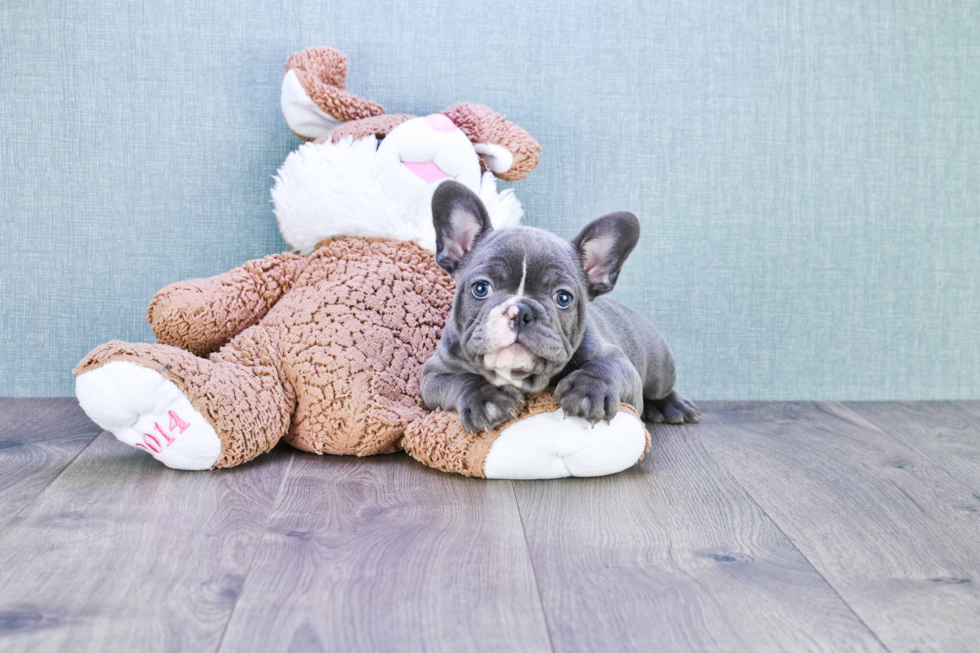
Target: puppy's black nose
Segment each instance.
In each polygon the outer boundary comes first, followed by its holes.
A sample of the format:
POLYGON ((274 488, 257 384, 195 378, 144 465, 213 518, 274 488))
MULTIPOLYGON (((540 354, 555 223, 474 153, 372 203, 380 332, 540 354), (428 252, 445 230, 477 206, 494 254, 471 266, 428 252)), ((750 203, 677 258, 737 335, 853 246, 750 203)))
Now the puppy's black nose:
POLYGON ((517 310, 517 314, 514 318, 514 325, 515 331, 519 334, 533 319, 533 312, 531 308, 525 304, 519 304, 516 306, 517 310))

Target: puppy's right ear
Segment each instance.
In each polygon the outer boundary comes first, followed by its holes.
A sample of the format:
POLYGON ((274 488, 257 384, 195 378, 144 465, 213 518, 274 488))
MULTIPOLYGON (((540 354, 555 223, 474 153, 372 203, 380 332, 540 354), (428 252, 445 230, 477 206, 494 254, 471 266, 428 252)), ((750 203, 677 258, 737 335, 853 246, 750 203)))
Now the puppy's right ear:
POLYGON ((618 212, 606 215, 596 219, 584 227, 571 243, 578 253, 588 280, 590 293, 593 298, 611 291, 627 258, 638 242, 640 233, 640 223, 634 214, 627 212, 618 212))
POLYGON ((453 181, 444 181, 437 187, 432 199, 432 212, 436 238, 436 263, 452 275, 461 262, 480 240, 493 230, 488 213, 483 203, 477 195, 461 183, 453 181))

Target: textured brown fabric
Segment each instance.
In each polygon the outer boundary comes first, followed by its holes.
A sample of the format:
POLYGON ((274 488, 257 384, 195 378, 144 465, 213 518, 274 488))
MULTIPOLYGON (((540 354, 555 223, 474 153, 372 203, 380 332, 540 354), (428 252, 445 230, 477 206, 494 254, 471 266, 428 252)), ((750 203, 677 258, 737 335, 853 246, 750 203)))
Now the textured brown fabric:
MULTIPOLYGON (((561 407, 555 402, 552 390, 530 397, 519 411, 516 417, 487 432, 472 434, 465 431, 460 424, 457 413, 438 410, 431 412, 422 419, 410 424, 404 438, 403 447, 412 457, 426 465, 443 471, 481 478, 485 477, 484 465, 490 448, 503 431, 517 422, 537 414, 556 411, 561 407)), ((635 409, 624 403, 620 409, 640 419, 635 409)), ((650 437, 647 431, 645 454, 650 449, 650 437)))
MULTIPOLYGON (((246 329, 205 360, 173 346, 113 342, 93 350, 74 371, 80 374, 115 360, 129 360, 160 372, 183 390, 197 410, 207 417, 224 443, 217 467, 238 465, 271 448, 281 436, 302 450, 318 453, 369 455, 397 451, 408 424, 424 416, 419 387, 423 364, 434 351, 452 304, 455 283, 435 262, 434 255, 413 244, 383 239, 337 238, 322 242, 308 258, 286 255, 250 262, 238 270, 204 281, 211 293, 197 293, 224 302, 220 311, 208 306, 202 315, 227 314, 230 305, 234 316, 257 314, 278 292, 280 296, 257 324, 246 329), (256 284, 249 270, 267 270, 257 275, 268 283, 256 284), (228 299, 240 291, 241 302, 228 299)), ((207 331, 188 324, 186 333, 207 331)), ((216 332, 226 333, 231 327, 224 326, 216 332)))
POLYGON ((474 143, 491 143, 500 145, 508 149, 514 156, 513 164, 508 171, 494 175, 506 181, 515 181, 523 178, 538 165, 541 149, 540 145, 529 133, 509 121, 502 115, 484 105, 469 103, 458 103, 441 112, 452 120, 467 136, 474 143))
POLYGON ((339 125, 317 139, 315 143, 332 142, 337 142, 345 137, 350 136, 355 140, 368 136, 382 138, 399 125, 415 116, 408 114, 389 114, 357 120, 339 125))
POLYGON ((148 307, 147 320, 159 342, 181 348, 200 356, 205 356, 215 351, 244 329, 258 322, 279 299, 291 288, 292 284, 306 266, 307 257, 289 253, 282 253, 249 262, 240 267, 217 276, 174 283, 157 292, 148 307))
POLYGON ((322 243, 310 258, 308 266, 296 286, 262 321, 281 321, 286 335, 282 346, 297 393, 298 404, 287 440, 298 448, 319 453, 367 455, 395 451, 407 425, 424 414, 420 397, 421 368, 435 349, 453 300, 454 282, 435 262, 434 255, 411 243, 375 239, 337 238, 322 243))
POLYGON ((384 107, 372 101, 358 97, 346 91, 347 56, 335 49, 323 47, 311 47, 291 55, 285 65, 286 71, 293 70, 310 99, 326 113, 343 122, 351 121, 384 114, 384 107))
POLYGON ((157 371, 178 386, 214 429, 222 443, 220 455, 213 468, 223 468, 236 466, 272 449, 288 428, 295 401, 294 392, 283 372, 282 362, 266 329, 256 326, 246 330, 209 359, 199 358, 186 351, 166 345, 112 341, 95 349, 86 356, 73 371, 77 376, 113 361, 129 361, 157 371))

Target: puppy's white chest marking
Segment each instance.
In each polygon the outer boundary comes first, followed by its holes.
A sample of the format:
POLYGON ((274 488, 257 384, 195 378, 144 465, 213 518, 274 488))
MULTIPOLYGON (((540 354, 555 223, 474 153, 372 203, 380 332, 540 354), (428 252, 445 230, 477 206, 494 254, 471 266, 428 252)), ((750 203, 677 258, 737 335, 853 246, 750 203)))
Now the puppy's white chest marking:
POLYGON ((514 378, 514 372, 531 372, 533 368, 534 358, 526 348, 516 342, 493 353, 484 355, 484 366, 493 371, 496 377, 493 381, 495 385, 514 385, 523 388, 523 382, 514 378))

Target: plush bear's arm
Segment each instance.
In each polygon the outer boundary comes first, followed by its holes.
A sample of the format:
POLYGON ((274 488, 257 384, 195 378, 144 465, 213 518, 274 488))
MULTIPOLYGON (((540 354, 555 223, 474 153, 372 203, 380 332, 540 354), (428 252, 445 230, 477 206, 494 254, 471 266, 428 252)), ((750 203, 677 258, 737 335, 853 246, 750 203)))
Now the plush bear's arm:
POLYGON ((282 295, 286 293, 305 268, 307 257, 291 253, 282 253, 247 262, 240 267, 213 277, 174 283, 162 289, 155 295, 148 308, 147 319, 155 335, 161 343, 179 347, 200 356, 205 356, 218 349, 239 332, 259 321, 282 295))
POLYGON ((549 391, 529 398, 516 417, 486 432, 469 434, 462 427, 457 413, 437 410, 409 424, 403 440, 403 449, 422 463, 443 471, 478 477, 505 479, 543 479, 573 476, 600 476, 619 472, 637 463, 650 448, 650 436, 635 410, 625 403, 613 419, 593 425, 581 418, 566 416, 549 391))

